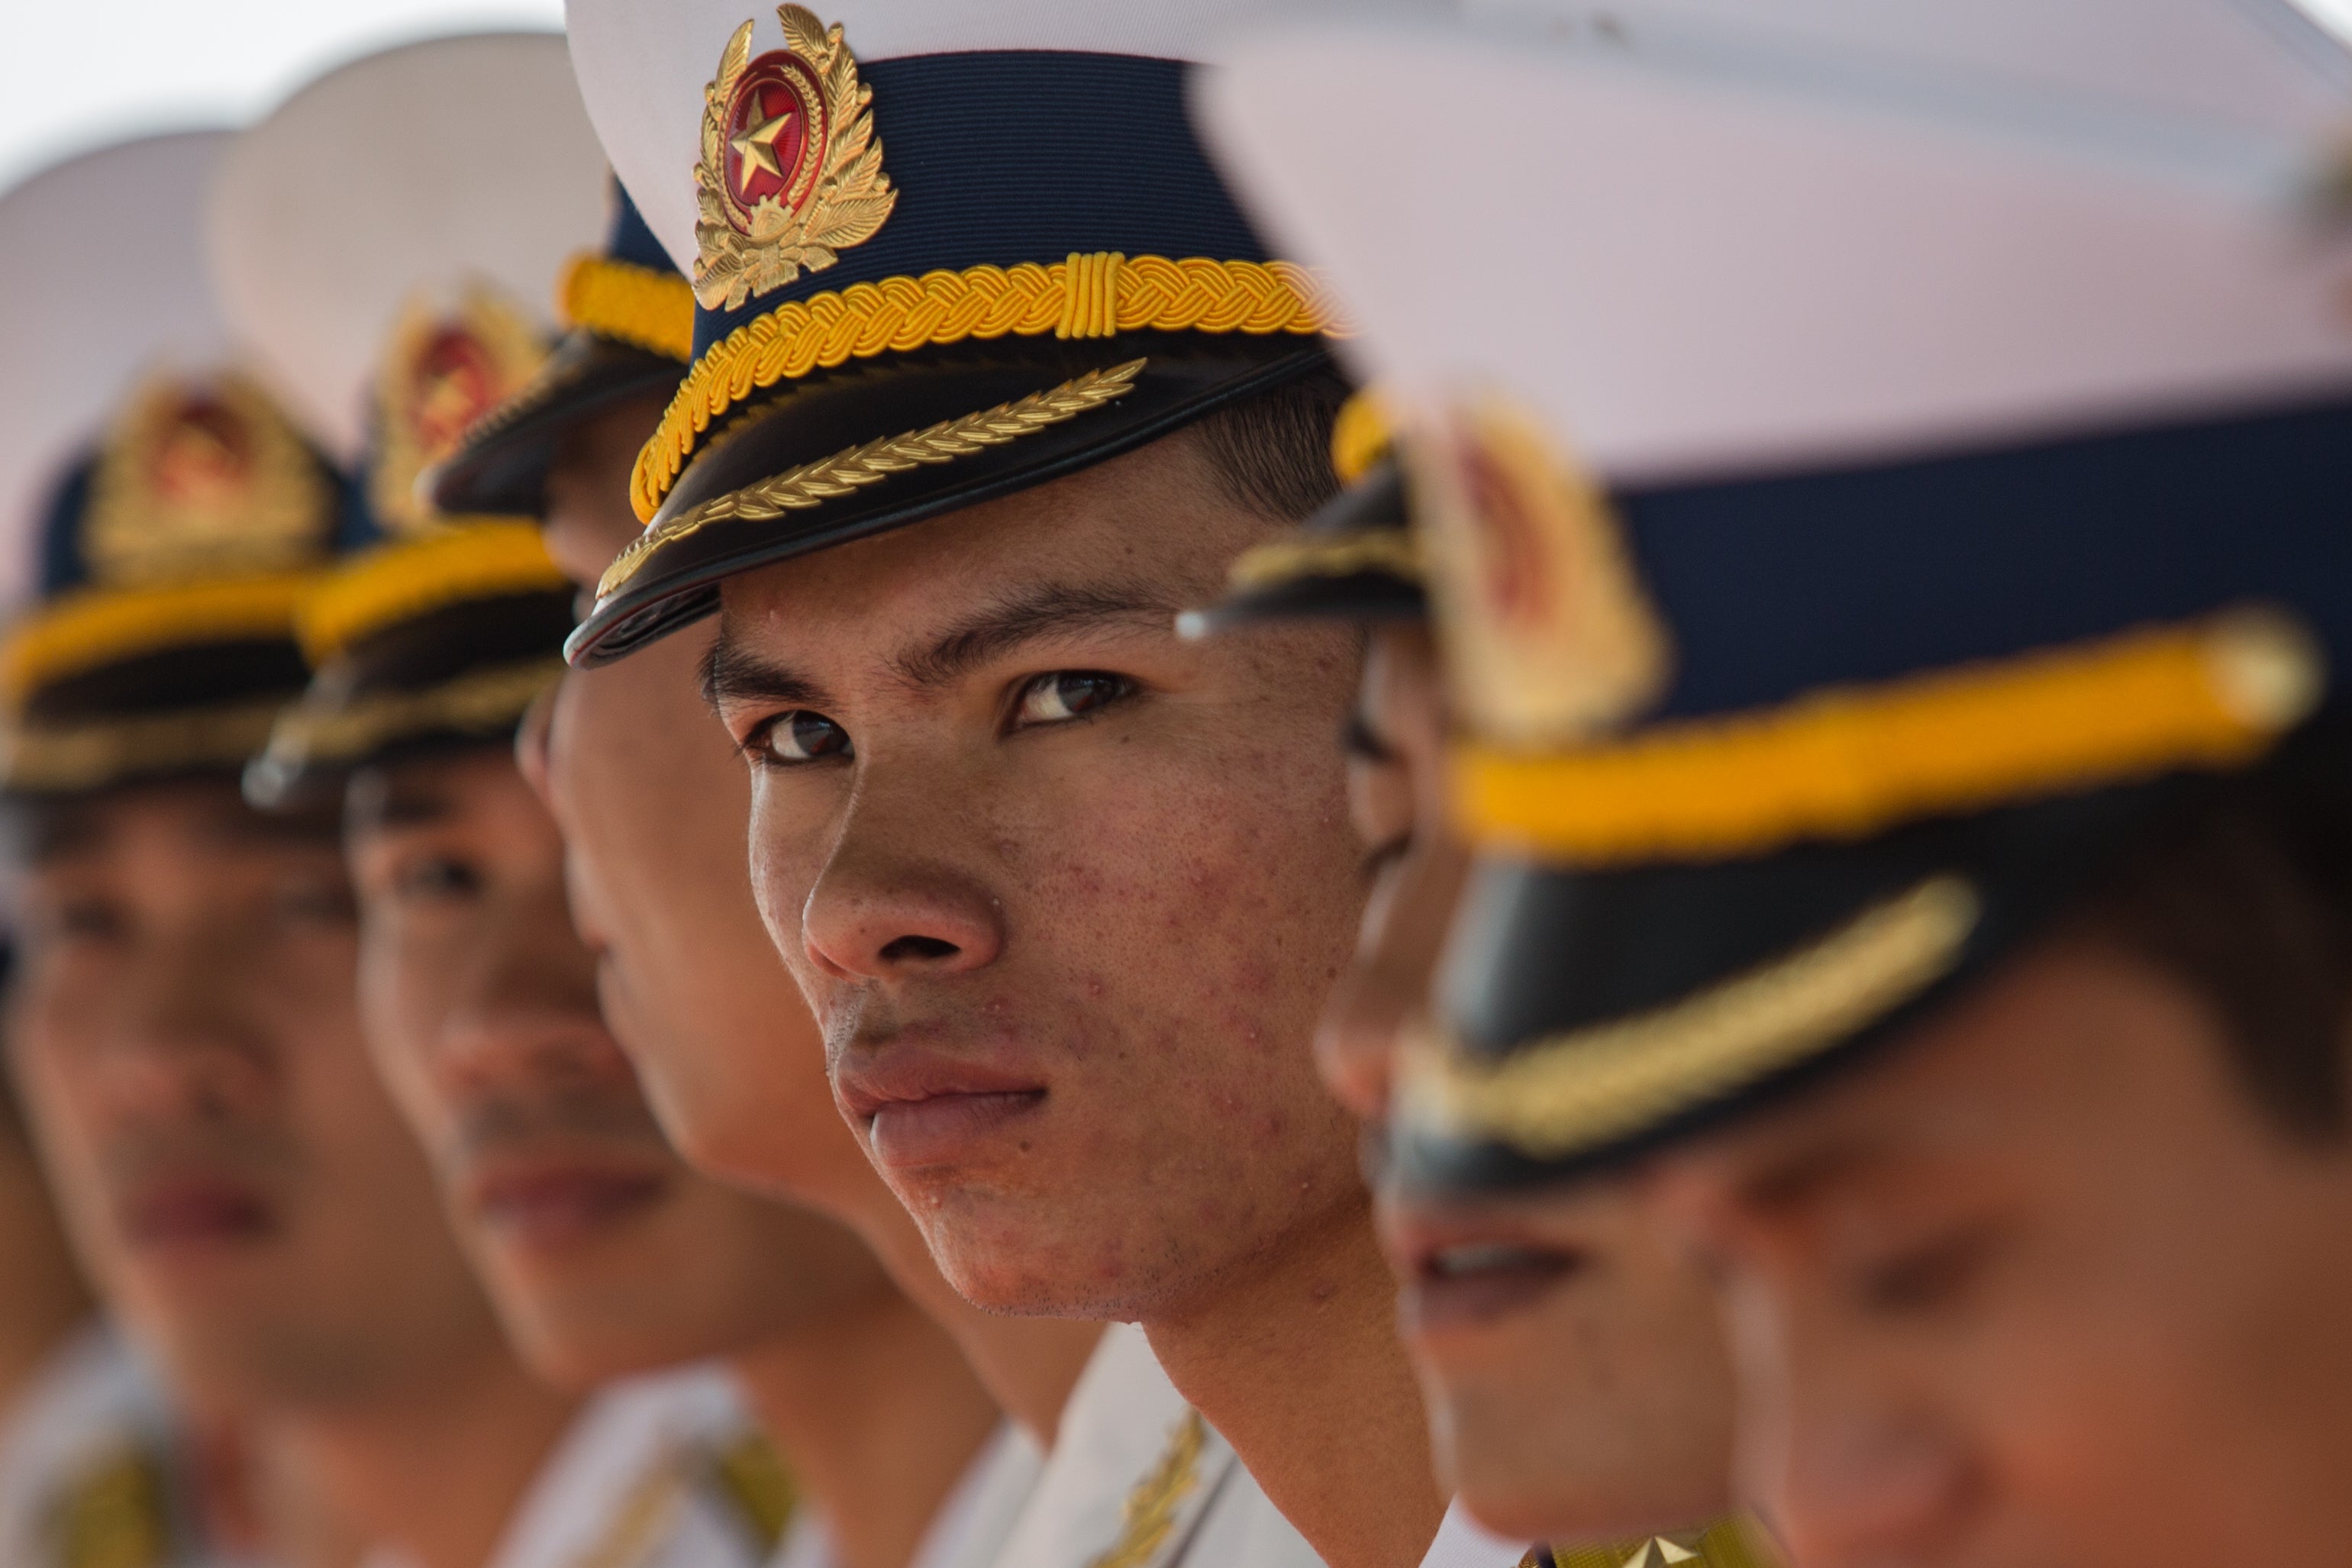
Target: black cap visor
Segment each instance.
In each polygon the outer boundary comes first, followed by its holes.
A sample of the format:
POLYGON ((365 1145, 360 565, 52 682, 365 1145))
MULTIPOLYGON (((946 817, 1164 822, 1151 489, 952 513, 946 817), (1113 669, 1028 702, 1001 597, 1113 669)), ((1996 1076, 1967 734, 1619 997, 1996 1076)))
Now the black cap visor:
POLYGON ((566 647, 573 665, 588 667, 610 661, 716 611, 720 585, 730 576, 1042 485, 1149 444, 1212 413, 1328 367, 1328 354, 1317 338, 1140 333, 1093 340, 1006 340, 861 363, 802 384, 756 408, 695 458, 653 521, 656 531, 709 503, 849 449, 982 413, 1142 362, 1126 392, 1064 419, 945 462, 913 465, 832 500, 768 520, 718 520, 661 544, 600 603, 566 647))
POLYGON ((561 342, 530 385, 476 423, 457 449, 420 481, 435 508, 446 514, 544 517, 546 479, 559 439, 572 428, 630 398, 672 393, 687 371, 679 361, 577 331, 561 342))

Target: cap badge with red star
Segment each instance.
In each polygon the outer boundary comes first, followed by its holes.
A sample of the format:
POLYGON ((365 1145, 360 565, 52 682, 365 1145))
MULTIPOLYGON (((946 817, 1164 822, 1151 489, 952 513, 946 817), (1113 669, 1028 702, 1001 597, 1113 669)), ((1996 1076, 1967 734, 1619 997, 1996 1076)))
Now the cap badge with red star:
POLYGON ((706 310, 728 310, 835 264, 840 251, 872 238, 893 211, 898 195, 882 167, 883 148, 873 133, 870 89, 864 86, 838 24, 829 29, 803 6, 784 4, 778 12, 788 47, 751 58, 753 21, 746 20, 726 45, 716 78, 706 87, 698 182, 696 294, 706 310))
POLYGON ((387 532, 413 532, 436 521, 432 510, 415 492, 418 475, 450 454, 478 419, 527 385, 546 357, 547 346, 538 331, 513 303, 486 286, 469 289, 454 310, 436 310, 421 299, 410 301, 379 371, 376 404, 375 453, 370 467, 369 499, 372 509, 387 532))
POLYGON ((94 579, 114 587, 138 587, 223 573, 281 571, 307 564, 323 553, 333 516, 333 495, 300 439, 252 383, 234 374, 192 378, 158 374, 142 388, 110 433, 92 475, 90 501, 80 524, 82 550, 94 579))

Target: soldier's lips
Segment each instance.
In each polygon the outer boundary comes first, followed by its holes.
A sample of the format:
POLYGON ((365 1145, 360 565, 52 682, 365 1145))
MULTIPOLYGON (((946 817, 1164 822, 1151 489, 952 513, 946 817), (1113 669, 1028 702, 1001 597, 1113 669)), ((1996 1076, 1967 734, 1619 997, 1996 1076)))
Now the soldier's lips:
POLYGON ((887 1168, 908 1170, 962 1163, 982 1156, 1041 1110, 1047 1094, 1034 1075, 944 1055, 921 1047, 892 1046, 845 1063, 837 1070, 837 1088, 845 1107, 866 1127, 873 1159, 887 1168))
POLYGON ((133 1247, 148 1252, 175 1252, 246 1246, 273 1238, 279 1229, 279 1214, 267 1191, 260 1184, 228 1173, 177 1173, 144 1181, 129 1193, 117 1207, 123 1232, 133 1247))
POLYGON ((1402 1283, 1398 1310, 1401 1334, 1419 1351, 1439 1352, 1452 1338, 1496 1327, 1533 1308, 1584 1268, 1590 1259, 1579 1250, 1529 1233, 1505 1215, 1450 1215, 1440 1211, 1395 1208, 1383 1215, 1383 1242, 1402 1283))
POLYGON ((476 1219, 500 1240, 535 1251, 559 1250, 591 1241, 661 1200, 668 1188, 668 1172, 648 1163, 575 1158, 504 1160, 477 1169, 466 1186, 467 1207, 476 1219))

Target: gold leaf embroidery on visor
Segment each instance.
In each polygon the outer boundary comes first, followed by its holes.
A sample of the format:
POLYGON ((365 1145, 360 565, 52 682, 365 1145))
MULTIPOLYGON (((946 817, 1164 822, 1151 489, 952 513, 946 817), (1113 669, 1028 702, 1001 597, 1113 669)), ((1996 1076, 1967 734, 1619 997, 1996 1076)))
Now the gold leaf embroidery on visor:
POLYGON ((1228 583, 1234 589, 1245 591, 1289 584, 1309 578, 1334 578, 1377 573, 1416 584, 1424 578, 1425 567, 1417 540, 1408 528, 1367 529, 1338 536, 1318 536, 1299 532, 1255 546, 1242 553, 1228 571, 1228 583))
POLYGON ((1943 874, 1864 912, 1811 945, 1657 1010, 1559 1035, 1489 1066, 1471 1060, 1444 1042, 1425 1039, 1408 1050, 1401 1086, 1399 1123, 1410 1132, 1453 1141, 1495 1142, 1536 1160, 1560 1160, 1629 1137, 1804 1061, 1909 1001, 1951 972, 1981 916, 1980 898, 1967 879, 1943 874))
POLYGON ((877 439, 794 468, 762 481, 712 500, 649 528, 614 561, 599 584, 599 599, 608 598, 625 585, 655 552, 722 521, 770 521, 793 510, 806 510, 921 466, 939 466, 1065 422, 1129 394, 1148 361, 1139 358, 1108 369, 1090 372, 1057 386, 981 412, 943 421, 925 428, 877 439))
POLYGON ((560 658, 516 662, 472 671, 431 688, 410 691, 384 690, 298 704, 280 712, 269 735, 265 765, 289 773, 309 765, 335 765, 354 762, 396 742, 445 731, 488 734, 512 726, 541 694, 553 687, 565 671, 560 658))

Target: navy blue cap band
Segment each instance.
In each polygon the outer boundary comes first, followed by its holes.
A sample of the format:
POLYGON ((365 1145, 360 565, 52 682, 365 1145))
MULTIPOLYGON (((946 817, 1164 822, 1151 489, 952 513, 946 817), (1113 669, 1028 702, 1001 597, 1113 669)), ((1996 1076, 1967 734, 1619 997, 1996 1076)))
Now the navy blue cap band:
POLYGON ((1044 51, 988 51, 903 58, 861 65, 886 170, 899 195, 894 214, 873 238, 842 253, 838 263, 727 310, 697 310, 695 354, 786 301, 889 278, 984 265, 1060 262, 1072 253, 1107 252, 1264 261, 1269 254, 1214 173, 1188 121, 1184 62, 1123 56, 1044 51))
POLYGON ((2352 404, 2333 403, 2257 416, 2185 423, 1976 454, 1774 479, 1618 494, 1616 500, 1643 577, 1676 642, 1676 679, 1663 706, 1643 721, 1769 709, 1815 689, 1884 680, 2204 615, 2224 603, 2264 599, 2294 608, 2326 645, 2336 668, 2352 668, 2352 404))

